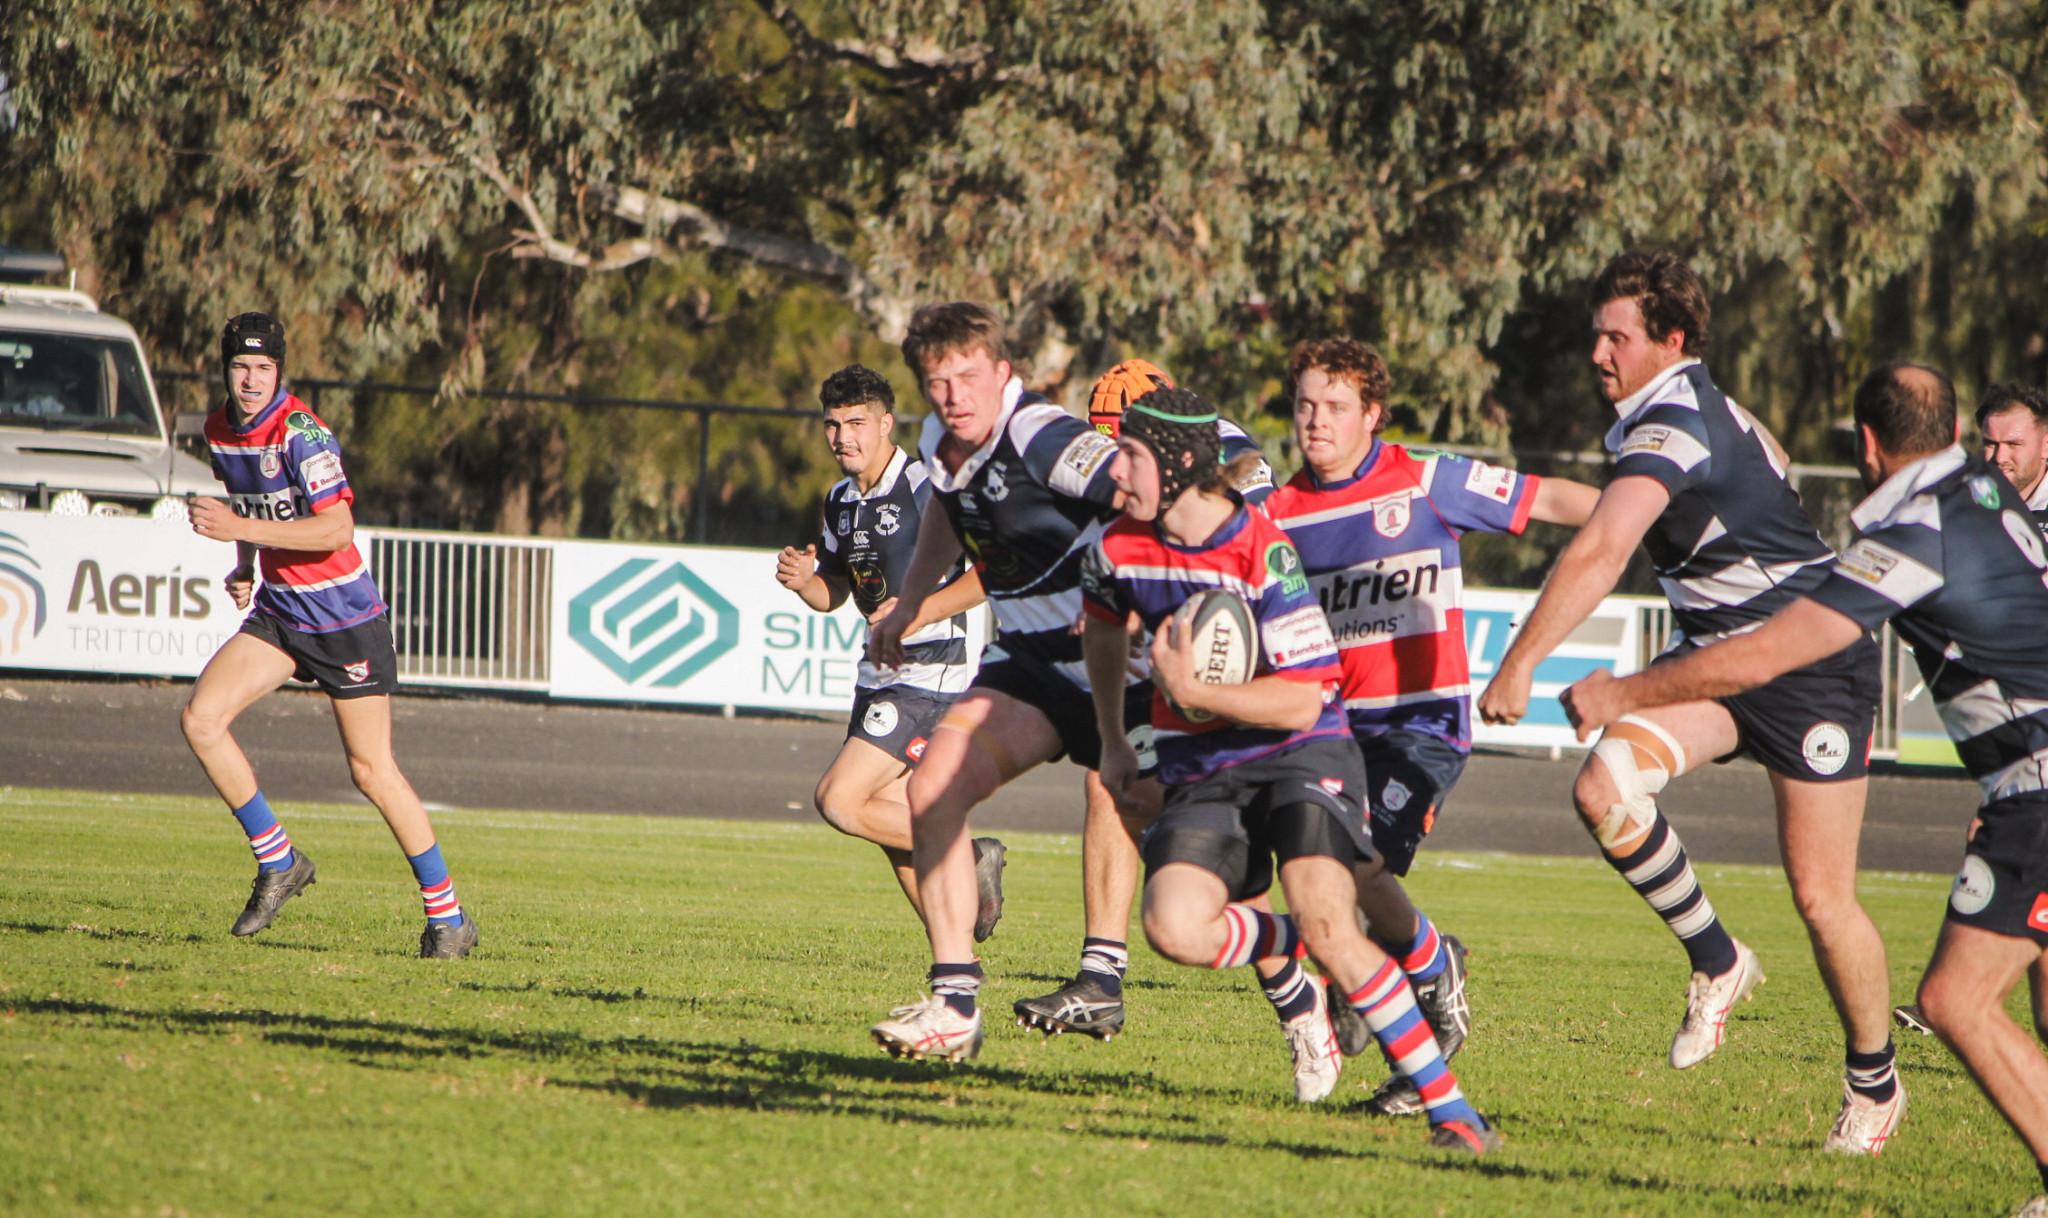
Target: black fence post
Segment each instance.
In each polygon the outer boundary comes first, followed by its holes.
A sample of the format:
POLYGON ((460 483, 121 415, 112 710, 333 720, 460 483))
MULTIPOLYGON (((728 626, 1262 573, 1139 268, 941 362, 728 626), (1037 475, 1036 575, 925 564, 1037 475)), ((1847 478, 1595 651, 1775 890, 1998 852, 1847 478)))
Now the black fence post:
POLYGON ((696 542, 703 545, 706 541, 706 530, 709 501, 708 490, 709 421, 711 412, 707 409, 699 409, 698 414, 700 429, 700 443, 697 475, 695 515, 693 530, 696 542))

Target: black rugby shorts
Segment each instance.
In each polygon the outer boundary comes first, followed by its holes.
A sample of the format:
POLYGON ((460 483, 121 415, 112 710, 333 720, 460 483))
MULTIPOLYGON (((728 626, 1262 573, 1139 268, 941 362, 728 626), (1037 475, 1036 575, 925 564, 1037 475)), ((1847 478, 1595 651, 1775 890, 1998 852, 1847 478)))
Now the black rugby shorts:
POLYGON ((1384 860, 1386 869, 1397 876, 1406 876, 1423 839, 1431 831, 1443 801, 1467 764, 1467 753, 1438 737, 1401 728, 1356 737, 1366 768, 1371 835, 1376 853, 1384 860))
POLYGON ((911 767, 921 761, 937 723, 958 696, 897 684, 874 689, 858 687, 847 729, 847 738, 862 740, 911 767))
POLYGON ((2004 936, 2027 939, 2048 948, 2048 794, 2032 793, 1991 803, 1979 811, 1981 823, 1969 842, 1962 867, 1953 884, 1946 915, 1947 920, 2004 936))
MULTIPOLYGON (((1867 776, 1872 732, 1882 689, 1880 653, 1876 642, 1866 634, 1857 643, 1807 666, 1784 673, 1762 686, 1717 700, 1734 718, 1741 742, 1733 753, 1715 760, 1720 763, 1745 754, 1771 771, 1799 782, 1824 783, 1851 781, 1867 776)), ((1688 639, 1658 658, 1659 663, 1696 651, 1700 645, 1688 639)))
MULTIPOLYGON (((1061 675, 1051 664, 1026 656, 1006 654, 983 663, 974 681, 974 689, 999 691, 1041 712, 1059 735, 1062 750, 1050 760, 1065 756, 1088 770, 1100 770, 1101 747, 1092 695, 1061 675)), ((1128 686, 1125 691, 1125 731, 1140 759, 1141 773, 1149 775, 1157 769, 1151 741, 1152 684, 1148 681, 1128 686)))
POLYGON ((1231 766, 1190 784, 1169 788, 1161 813, 1147 831, 1140 847, 1149 875, 1172 863, 1190 863, 1220 877, 1234 901, 1253 898, 1271 887, 1277 866, 1300 856, 1328 856, 1348 865, 1376 857, 1365 819, 1366 769, 1356 745, 1349 737, 1308 740, 1284 752, 1231 766), (1301 834, 1300 827, 1274 824, 1273 812, 1306 803, 1326 812, 1326 823, 1301 834))
POLYGON ((273 614, 260 609, 250 613, 238 631, 263 641, 295 661, 294 679, 315 683, 334 700, 392 694, 396 683, 396 658, 388 614, 336 632, 308 633, 291 628, 273 614))

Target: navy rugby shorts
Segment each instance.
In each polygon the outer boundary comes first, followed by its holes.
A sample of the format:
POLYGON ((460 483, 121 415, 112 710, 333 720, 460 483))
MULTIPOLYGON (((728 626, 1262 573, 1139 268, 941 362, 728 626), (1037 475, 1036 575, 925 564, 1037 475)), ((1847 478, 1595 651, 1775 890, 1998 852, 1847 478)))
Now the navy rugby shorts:
MULTIPOLYGON (((1090 771, 1100 769, 1101 747, 1092 695, 1060 674, 1051 664, 1026 656, 1008 654, 983 663, 974 681, 974 689, 999 691, 1042 712, 1059 736, 1062 751, 1051 760, 1063 755, 1090 771)), ((1125 693, 1125 720, 1127 735, 1138 754, 1143 775, 1156 771, 1150 720, 1153 688, 1149 681, 1127 686, 1125 693)))
POLYGON ((1981 823, 1968 843, 1963 865, 1952 886, 1946 920, 2009 937, 2026 939, 2048 948, 2048 793, 2031 793, 1994 802, 1980 810, 1981 823))
MULTIPOLYGON (((1729 711, 1738 727, 1740 742, 1735 752, 1715 760, 1720 763, 1745 754, 1773 772, 1796 781, 1822 783, 1851 781, 1867 776, 1871 739, 1882 688, 1879 647, 1866 633, 1857 643, 1807 666, 1784 673, 1760 687, 1716 700, 1729 711)), ((1657 658, 1656 663, 1688 654, 1701 645, 1686 639, 1657 658)))
POLYGON ((1355 737, 1366 767, 1370 828, 1374 849, 1392 875, 1406 876, 1423 839, 1431 831, 1443 801, 1467 764, 1467 753, 1439 737, 1399 728, 1355 737))
POLYGON ((1257 896, 1271 888, 1277 866, 1298 857, 1327 856, 1348 866, 1374 858, 1372 839, 1365 825, 1364 796, 1367 784, 1365 765, 1354 742, 1348 738, 1313 738, 1283 752, 1227 767, 1199 781, 1169 789, 1160 815, 1147 831, 1140 847, 1149 876, 1171 863, 1189 863, 1220 877, 1235 902, 1257 896), (1317 823, 1283 822, 1272 814, 1306 803, 1326 813, 1317 823))
POLYGON ((295 662, 294 679, 315 683, 334 700, 387 695, 396 688, 396 663, 394 643, 387 614, 346 629, 323 633, 297 631, 272 614, 259 608, 248 615, 238 632, 257 638, 282 652, 295 662))
POLYGON ((921 761, 936 724, 958 696, 897 684, 876 688, 857 688, 846 737, 860 739, 911 767, 921 761))

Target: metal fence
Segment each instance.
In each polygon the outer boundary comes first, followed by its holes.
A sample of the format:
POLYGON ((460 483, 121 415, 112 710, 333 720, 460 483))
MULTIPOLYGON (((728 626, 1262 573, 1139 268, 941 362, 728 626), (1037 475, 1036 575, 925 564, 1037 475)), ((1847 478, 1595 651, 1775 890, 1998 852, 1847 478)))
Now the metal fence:
POLYGON ((414 685, 545 691, 549 683, 553 552, 546 544, 490 536, 363 529, 371 568, 389 604, 401 680, 414 685))

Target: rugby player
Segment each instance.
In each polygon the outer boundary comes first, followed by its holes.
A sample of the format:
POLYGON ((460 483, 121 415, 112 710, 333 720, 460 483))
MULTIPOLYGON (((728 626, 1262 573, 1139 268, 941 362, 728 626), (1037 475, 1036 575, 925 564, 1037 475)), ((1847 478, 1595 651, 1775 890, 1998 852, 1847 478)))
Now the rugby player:
POLYGON ((1981 396, 1974 417, 1983 440, 1984 458, 1997 467, 2018 491, 2035 525, 2048 535, 2048 395, 2033 387, 2014 382, 1992 385, 1981 396))
MULTIPOLYGON (((1632 714, 1606 731, 1576 777, 1574 804, 1607 860, 1677 936, 1692 965, 1684 1016, 1669 1053, 1674 1068, 1693 1067, 1720 1047, 1728 1014, 1764 977, 1756 955, 1723 927, 1655 797, 1667 782, 1704 761, 1746 753, 1767 769, 1776 802, 1782 862, 1845 1031, 1848 1097, 1823 1147, 1848 1153, 1878 1154, 1904 1111, 1888 1030, 1891 1010, 1883 940, 1856 898, 1856 857, 1865 804, 1869 741, 1881 686, 1877 644, 1866 637, 1751 691, 1632 714)), ((1639 541, 1648 549, 1669 599, 1676 628, 1666 660, 1739 636, 1827 579, 1833 557, 1785 477, 1782 458, 1754 420, 1716 389, 1703 362, 1710 318, 1703 286, 1684 261, 1667 252, 1634 252, 1613 259, 1592 285, 1593 362, 1618 419, 1605 440, 1617 463, 1590 519, 1563 554, 1478 705, 1488 722, 1513 723, 1526 711, 1534 667, 1610 593, 1639 541)))
MULTIPOLYGON (((1355 871, 1359 902, 1371 938, 1403 967, 1447 1059, 1460 1048, 1470 1028, 1463 943, 1438 929, 1410 901, 1401 882, 1464 766, 1471 747, 1469 662, 1466 654, 1459 538, 1467 531, 1520 533, 1530 520, 1581 526, 1598 498, 1598 490, 1575 482, 1531 476, 1450 454, 1420 453, 1380 441, 1392 379, 1380 353, 1360 341, 1343 337, 1303 342, 1291 352, 1295 437, 1304 467, 1265 502, 1267 511, 1296 547, 1332 628, 1341 657, 1345 716, 1365 759, 1373 852, 1355 871)), ((1398 1071, 1385 1081, 1368 1106, 1384 1115, 1405 1115, 1423 1111, 1413 1083, 1398 1071)), ((1337 1027, 1348 1052, 1362 1051, 1364 1038, 1339 1009, 1337 1027)))
POLYGON ((1145 838, 1144 929, 1156 951, 1183 964, 1216 968, 1240 966, 1260 957, 1290 958, 1297 940, 1330 972, 1398 1070, 1417 1081, 1438 1145, 1483 1154, 1499 1139, 1461 1094, 1400 967, 1357 929, 1352 866, 1374 855, 1362 812, 1366 773, 1339 704, 1340 666, 1327 621, 1284 533, 1228 490, 1215 408, 1190 391, 1164 388, 1136 400, 1125 413, 1112 475, 1126 495, 1125 513, 1091 549, 1083 581, 1089 618, 1084 637, 1106 788, 1121 796, 1138 780, 1141 762, 1125 738, 1126 708, 1115 681, 1128 662, 1128 619, 1133 612, 1152 635, 1151 660, 1157 694, 1150 714, 1167 805, 1145 838), (1254 616, 1259 664, 1251 682, 1232 686, 1204 684, 1196 678, 1195 639, 1174 628, 1173 615, 1194 595, 1217 587, 1244 597, 1254 616), (1244 903, 1271 887, 1275 860, 1292 915, 1279 916, 1244 903))
MULTIPOLYGON (((2048 1193, 2048 1057, 2004 1011, 2005 998, 2024 973, 2048 960, 2048 726, 2048 556, 2027 515, 2026 501, 1989 461, 1966 454, 1959 444, 1954 391, 1945 377, 1929 368, 1896 364, 1876 369, 1859 386, 1853 404, 1862 477, 1871 494, 1851 512, 1858 536, 1824 579, 1751 632, 1619 681, 1601 672, 1573 686, 1563 698, 1582 736, 1646 708, 1730 697, 1860 643, 1885 620, 1908 643, 1959 753, 1981 788, 1980 802, 1933 957, 1918 989, 1921 1010, 2031 1150, 2048 1193)), ((2020 1210, 2031 1218, 2048 1218, 2048 1194, 2020 1210)))
MULTIPOLYGON (((864 658, 859 667, 846 741, 815 789, 814 803, 822 818, 842 832, 880 846, 914 910, 919 908, 911 858, 910 817, 905 794, 909 771, 921 758, 941 714, 972 681, 974 666, 968 657, 965 612, 983 601, 978 573, 957 568, 930 598, 904 638, 905 665, 886 672, 864 658)), ((878 372, 853 364, 829 376, 819 390, 827 442, 845 477, 826 492, 821 539, 801 552, 788 546, 778 555, 776 579, 814 610, 830 613, 850 597, 871 623, 895 607, 893 593, 907 572, 930 489, 924 467, 892 442, 894 390, 878 372)), ((973 841, 981 890, 974 934, 976 942, 986 940, 1000 917, 1004 846, 995 838, 973 841)))
POLYGON ((213 469, 229 491, 229 501, 191 500, 191 527, 202 537, 236 544, 238 563, 224 583, 237 608, 255 608, 204 668, 182 713, 182 731, 205 772, 246 833, 259 866, 250 898, 230 933, 248 937, 270 926, 283 904, 317 880, 313 859, 290 841, 229 729, 240 713, 291 678, 316 682, 329 697, 354 783, 383 816, 414 872, 427 918, 417 954, 443 960, 467 955, 480 941, 476 919, 462 910, 427 814, 392 755, 390 694, 396 682, 396 659, 387 608, 353 540, 352 494, 334 435, 282 382, 287 339, 282 325, 262 313, 243 313, 228 321, 220 342, 229 400, 204 421, 213 469), (261 587, 254 587, 260 557, 261 587))
MULTIPOLYGON (((1075 623, 1080 613, 1079 567, 1119 495, 1108 471, 1115 443, 1024 387, 1012 372, 1000 319, 984 305, 962 302, 922 307, 912 320, 902 348, 932 408, 919 446, 934 493, 895 609, 873 628, 869 654, 883 666, 903 663, 903 636, 942 577, 966 552, 979 567, 998 625, 973 685, 942 718, 908 787, 915 872, 932 951, 931 994, 872 1027, 878 1043, 895 1055, 971 1058, 983 1039, 977 996, 984 976, 972 949, 976 875, 965 829, 970 809, 1018 774, 1064 755, 1093 772, 1101 752, 1075 623)), ((1049 1032, 1075 1030, 1107 1038, 1122 1028, 1129 913, 1136 884, 1136 838, 1157 810, 1157 783, 1144 781, 1129 808, 1091 798, 1082 852, 1086 930, 1079 974, 1053 994, 1017 1003, 1017 1014, 1049 1032)), ((1128 665, 1121 684, 1135 709, 1130 722, 1143 725, 1150 694, 1140 666, 1128 665)))

